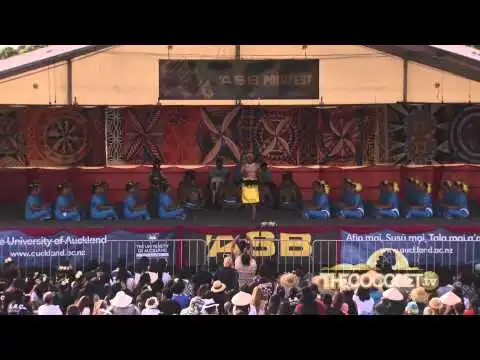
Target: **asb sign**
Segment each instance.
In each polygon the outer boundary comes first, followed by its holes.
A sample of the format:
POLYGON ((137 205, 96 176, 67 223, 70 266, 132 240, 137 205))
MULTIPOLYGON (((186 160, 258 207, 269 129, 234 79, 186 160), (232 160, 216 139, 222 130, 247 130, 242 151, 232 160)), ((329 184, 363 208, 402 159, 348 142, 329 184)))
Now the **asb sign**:
MULTIPOLYGON (((252 231, 246 233, 245 237, 251 239, 251 243, 253 250, 252 256, 257 257, 270 257, 274 256, 279 257, 309 257, 312 252, 312 248, 311 244, 312 240, 311 234, 305 233, 298 234, 290 233, 280 233, 277 238, 273 232, 267 231, 252 231)), ((233 245, 234 235, 218 235, 206 234, 206 241, 208 248, 208 257, 215 257, 222 254, 239 253, 238 247, 233 245)))

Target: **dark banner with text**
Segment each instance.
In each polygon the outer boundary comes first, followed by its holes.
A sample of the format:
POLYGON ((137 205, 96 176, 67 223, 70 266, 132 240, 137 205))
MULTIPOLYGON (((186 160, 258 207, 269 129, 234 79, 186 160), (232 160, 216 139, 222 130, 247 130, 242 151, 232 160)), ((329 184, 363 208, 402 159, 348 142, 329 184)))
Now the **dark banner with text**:
POLYGON ((185 99, 222 99, 226 100, 243 99, 319 99, 319 60, 313 60, 187 60, 159 60, 160 99, 180 100, 185 99))

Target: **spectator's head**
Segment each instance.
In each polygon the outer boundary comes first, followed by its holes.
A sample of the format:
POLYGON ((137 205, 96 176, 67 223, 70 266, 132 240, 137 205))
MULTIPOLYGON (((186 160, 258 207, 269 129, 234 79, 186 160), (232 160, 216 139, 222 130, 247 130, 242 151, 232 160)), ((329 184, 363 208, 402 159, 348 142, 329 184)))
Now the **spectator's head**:
POLYGON ((246 292, 242 291, 240 291, 232 297, 231 302, 235 308, 233 310, 234 316, 237 311, 246 311, 248 315, 250 306, 252 303, 252 295, 246 292))
POLYGON ((43 303, 47 305, 53 305, 55 296, 54 292, 49 291, 43 294, 43 303))
POLYGON ((286 273, 282 275, 279 280, 280 285, 282 286, 288 291, 292 288, 293 288, 297 287, 298 283, 298 279, 296 275, 293 273, 286 273))
POLYGON ((246 267, 250 265, 251 261, 251 257, 248 253, 244 252, 241 256, 241 264, 246 267))
POLYGON ((357 289, 356 294, 360 301, 366 301, 370 299, 370 288, 367 288, 363 286, 359 286, 357 289))
POLYGON ((332 299, 332 307, 338 310, 341 310, 344 302, 342 293, 338 291, 337 291, 333 294, 332 299))
POLYGON ((232 268, 233 266, 233 261, 232 257, 228 256, 224 258, 223 263, 224 268, 232 268))
POLYGON ((94 305, 93 311, 92 315, 105 315, 105 312, 107 312, 108 306, 107 302, 104 300, 98 300, 94 305))
POLYGON ((216 280, 213 284, 210 290, 213 294, 219 294, 223 293, 226 289, 226 285, 221 282, 222 281, 216 280))
POLYGON ((81 313, 82 313, 88 309, 89 309, 89 307, 91 300, 89 296, 81 296, 76 302, 75 304, 78 308, 80 312, 81 313))
POLYGON ((206 298, 209 296, 210 290, 210 286, 207 284, 201 284, 197 290, 196 295, 197 296, 201 298, 206 298))
POLYGON ((168 287, 165 287, 162 291, 162 296, 163 300, 171 300, 173 296, 172 290, 168 287))
POLYGON ((429 295, 423 287, 418 287, 414 289, 413 289, 410 294, 410 297, 413 302, 427 304, 429 295))
POLYGON ((332 295, 328 293, 324 293, 326 294, 322 294, 321 298, 326 307, 331 307, 333 302, 332 297, 332 295))
POLYGON ((158 299, 155 297, 151 297, 147 299, 145 303, 145 308, 150 309, 157 309, 159 305, 158 299))
POLYGON ((132 303, 133 298, 125 293, 124 291, 118 291, 115 296, 110 302, 112 306, 112 307, 119 308, 124 308, 129 307, 132 303))
POLYGON ((277 285, 276 294, 280 295, 279 296, 279 297, 284 298, 286 297, 286 292, 284 287, 280 285, 278 287, 277 285))
POLYGON ((177 280, 179 281, 175 281, 171 289, 171 290, 173 294, 178 295, 182 294, 185 289, 185 283, 181 280, 177 280))
POLYGON ((71 304, 73 305, 69 305, 66 310, 66 315, 81 315, 81 312, 78 306, 71 304))

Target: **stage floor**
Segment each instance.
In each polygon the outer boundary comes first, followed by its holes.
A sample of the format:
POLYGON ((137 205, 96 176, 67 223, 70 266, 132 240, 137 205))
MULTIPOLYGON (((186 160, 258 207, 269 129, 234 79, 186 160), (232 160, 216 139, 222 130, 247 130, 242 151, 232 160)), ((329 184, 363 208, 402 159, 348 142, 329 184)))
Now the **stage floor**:
POLYGON ((318 220, 306 220, 301 217, 300 212, 280 210, 263 209, 257 212, 257 221, 251 221, 251 214, 248 209, 224 211, 204 210, 196 212, 195 216, 187 218, 187 220, 168 220, 154 219, 150 221, 134 221, 128 220, 106 221, 83 220, 79 222, 34 222, 21 220, 21 211, 15 211, 10 207, 1 207, 0 212, 0 229, 11 228, 27 228, 32 227, 37 228, 42 227, 67 229, 71 228, 88 227, 99 228, 103 227, 114 228, 157 227, 195 226, 202 227, 257 227, 262 221, 271 221, 276 223, 281 227, 306 227, 311 226, 327 228, 345 226, 370 226, 374 227, 395 225, 405 227, 409 225, 427 225, 435 227, 452 226, 480 227, 480 216, 474 216, 468 219, 456 220, 446 220, 442 218, 420 219, 377 219, 369 217, 362 219, 330 219, 326 221, 318 220))

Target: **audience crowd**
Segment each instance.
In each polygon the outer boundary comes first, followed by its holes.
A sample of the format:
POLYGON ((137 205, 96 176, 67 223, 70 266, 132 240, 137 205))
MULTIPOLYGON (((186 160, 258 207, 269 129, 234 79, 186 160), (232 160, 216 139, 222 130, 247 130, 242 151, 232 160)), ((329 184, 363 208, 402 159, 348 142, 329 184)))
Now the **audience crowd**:
POLYGON ((299 268, 290 273, 276 274, 276 265, 267 261, 258 266, 246 245, 239 254, 224 258, 223 266, 213 273, 204 268, 193 274, 186 268, 173 278, 169 273, 166 262, 142 259, 132 268, 126 266, 125 262, 120 259, 116 268, 109 270, 108 265, 91 262, 83 271, 74 271, 70 265, 60 266, 56 275, 51 277, 40 273, 18 268, 12 259, 6 259, 1 272, 0 289, 0 313, 6 315, 250 315, 477 315, 479 306, 477 290, 479 280, 474 273, 457 277, 451 281, 442 281, 439 288, 430 292, 421 287, 410 289, 394 288, 349 288, 345 286, 337 290, 326 290, 320 276, 312 277, 299 268))

